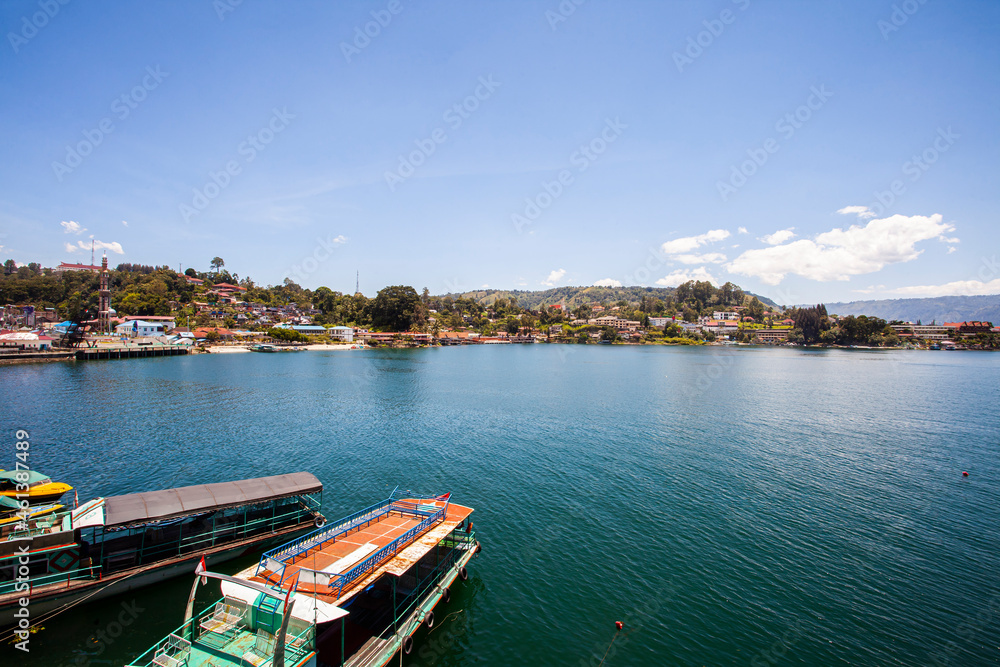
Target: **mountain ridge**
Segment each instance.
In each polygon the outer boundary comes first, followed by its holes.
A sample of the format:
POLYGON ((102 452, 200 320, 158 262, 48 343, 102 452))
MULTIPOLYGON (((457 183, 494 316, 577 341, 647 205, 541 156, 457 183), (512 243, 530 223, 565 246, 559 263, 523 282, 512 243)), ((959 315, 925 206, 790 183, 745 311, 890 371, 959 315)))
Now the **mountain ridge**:
POLYGON ((920 321, 924 324, 957 321, 988 321, 996 324, 1000 323, 1000 295, 983 295, 979 296, 952 296, 920 298, 885 299, 827 303, 825 305, 829 314, 846 315, 866 315, 879 317, 887 320, 920 321))

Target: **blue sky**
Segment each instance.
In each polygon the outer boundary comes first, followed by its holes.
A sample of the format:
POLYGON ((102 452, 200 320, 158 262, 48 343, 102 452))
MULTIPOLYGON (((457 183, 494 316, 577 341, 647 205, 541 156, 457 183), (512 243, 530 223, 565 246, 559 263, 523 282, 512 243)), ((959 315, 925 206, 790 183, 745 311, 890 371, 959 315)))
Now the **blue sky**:
POLYGON ((215 1, 126 3, 40 0, 0 4, 0 112, 4 161, 0 165, 0 257, 52 266, 62 261, 87 262, 92 239, 111 260, 206 270, 212 257, 221 255, 230 271, 272 285, 289 276, 306 287, 353 291, 356 270, 369 296, 385 285, 408 284, 437 293, 476 288, 543 289, 552 285, 628 284, 673 285, 689 277, 732 282, 785 304, 954 293, 1000 293, 998 252, 1000 4, 989 2, 715 0, 710 2, 442 2, 296 3, 215 1))

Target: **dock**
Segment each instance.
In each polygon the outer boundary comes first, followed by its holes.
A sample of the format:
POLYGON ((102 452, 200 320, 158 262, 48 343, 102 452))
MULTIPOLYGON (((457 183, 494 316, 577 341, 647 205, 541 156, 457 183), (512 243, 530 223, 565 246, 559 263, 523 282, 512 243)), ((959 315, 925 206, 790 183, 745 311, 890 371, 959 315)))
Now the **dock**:
POLYGON ((190 351, 186 347, 163 345, 142 345, 140 346, 129 346, 99 347, 79 349, 76 352, 76 359, 82 361, 109 359, 123 359, 185 355, 190 351))

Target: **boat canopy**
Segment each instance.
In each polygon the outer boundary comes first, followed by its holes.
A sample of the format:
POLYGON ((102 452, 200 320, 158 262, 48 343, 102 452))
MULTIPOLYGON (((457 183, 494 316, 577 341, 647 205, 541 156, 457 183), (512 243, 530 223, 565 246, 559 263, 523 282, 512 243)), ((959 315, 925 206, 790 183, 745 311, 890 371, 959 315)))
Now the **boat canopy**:
POLYGON ((23 484, 34 485, 40 483, 46 483, 51 482, 50 477, 37 471, 23 470, 15 471, 0 471, 0 481, 6 480, 16 484, 23 484), (23 480, 23 475, 27 475, 27 481, 23 480))
POLYGON ((322 491, 323 485, 313 474, 305 472, 287 474, 244 480, 192 486, 109 497, 104 499, 104 525, 109 527, 137 523, 145 523, 255 503, 275 500, 284 497, 314 493, 322 491))
POLYGON ((19 510, 21 507, 20 503, 16 500, 10 497, 6 496, 0 496, 0 511, 19 510))

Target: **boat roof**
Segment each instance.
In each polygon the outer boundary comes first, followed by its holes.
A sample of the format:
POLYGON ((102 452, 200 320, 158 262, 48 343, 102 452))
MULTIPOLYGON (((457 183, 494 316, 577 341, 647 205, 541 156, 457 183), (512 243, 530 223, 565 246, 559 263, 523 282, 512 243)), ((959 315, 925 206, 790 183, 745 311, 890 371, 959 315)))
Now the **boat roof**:
POLYGON ((41 482, 51 482, 50 477, 39 472, 28 470, 12 470, 10 471, 0 471, 0 479, 4 479, 23 484, 35 484, 41 482), (22 479, 26 473, 28 477, 27 480, 22 479))
POLYGON ((287 474, 236 481, 198 485, 109 497, 104 500, 105 525, 109 526, 162 520, 199 512, 210 511, 283 497, 323 491, 323 484, 312 474, 305 471, 287 474))
MULTIPOLYGON (((299 580, 295 572, 304 569, 307 576, 310 571, 335 576, 351 568, 380 548, 410 532, 418 522, 419 517, 404 518, 394 507, 374 518, 363 517, 368 520, 359 525, 350 525, 345 536, 325 540, 318 546, 310 547, 312 533, 299 539, 308 550, 299 550, 295 556, 286 548, 295 542, 287 543, 276 550, 285 553, 286 564, 277 587, 287 589, 293 586, 300 592, 313 596, 330 605, 341 606, 385 573, 398 577, 402 575, 470 516, 474 509, 435 498, 431 499, 398 499, 403 503, 432 503, 445 506, 446 510, 443 520, 431 526, 396 553, 353 581, 348 582, 340 592, 318 589, 322 585, 312 577, 299 580)), ((275 586, 274 573, 268 570, 257 572, 253 566, 235 576, 260 584, 275 586)), ((336 522, 332 529, 337 531, 344 522, 336 522)))

